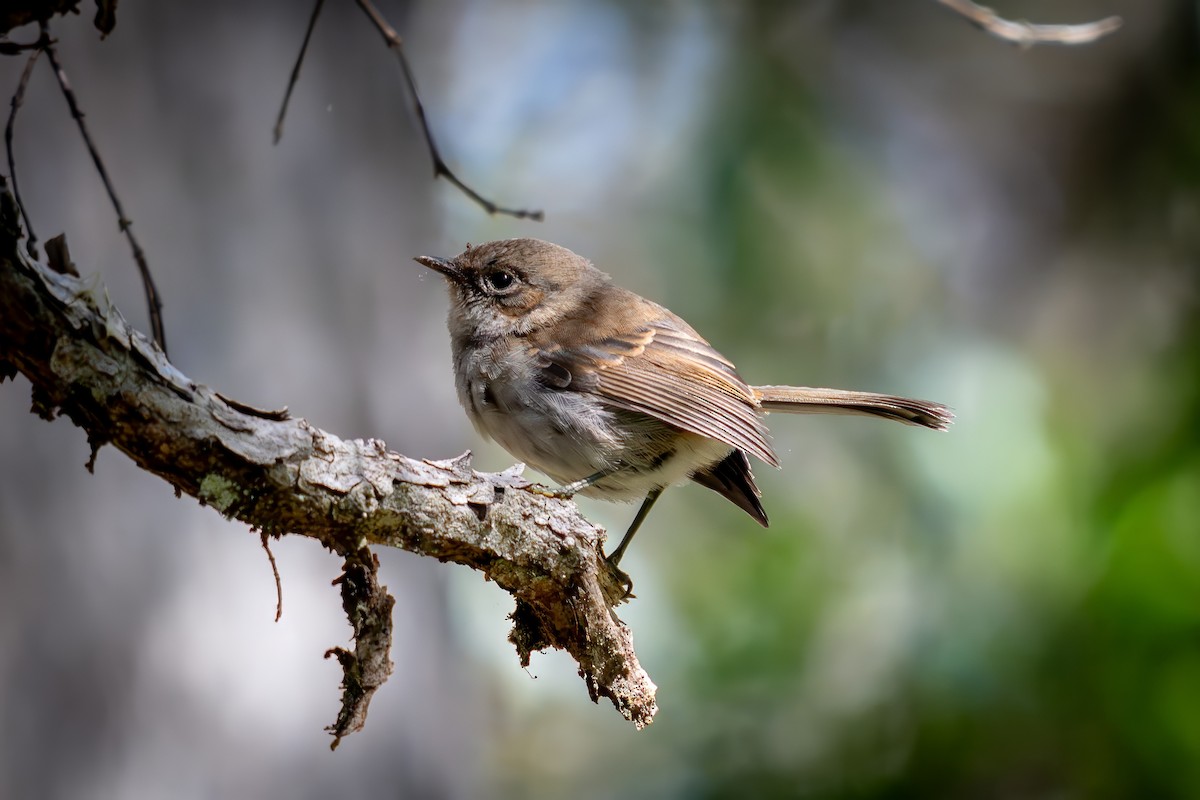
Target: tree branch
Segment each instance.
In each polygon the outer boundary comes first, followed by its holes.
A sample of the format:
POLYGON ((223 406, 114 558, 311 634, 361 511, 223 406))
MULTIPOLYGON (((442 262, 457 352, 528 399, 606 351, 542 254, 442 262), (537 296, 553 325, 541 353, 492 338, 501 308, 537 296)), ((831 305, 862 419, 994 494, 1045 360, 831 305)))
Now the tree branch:
POLYGON ((1069 25, 1057 25, 1035 24, 1024 21, 1013 21, 1002 18, 994 11, 969 0, 936 0, 986 32, 1002 40, 1024 47, 1042 44, 1078 45, 1091 43, 1116 31, 1124 23, 1120 17, 1114 16, 1088 23, 1069 25))
POLYGON ((0 379, 22 372, 33 385, 33 410, 48 420, 64 414, 85 431, 94 450, 109 443, 177 489, 270 535, 292 533, 314 538, 344 558, 343 602, 355 631, 355 650, 331 649, 345 670, 342 712, 332 730, 337 738, 362 726, 370 696, 390 672, 391 599, 378 581, 369 544, 396 547, 477 569, 516 598, 511 638, 524 665, 534 650, 561 648, 573 655, 593 701, 603 696, 640 729, 653 721, 656 688, 638 662, 629 630, 611 610, 623 599, 624 586, 602 558, 603 531, 582 518, 574 504, 533 493, 516 469, 497 474, 474 472, 468 454, 448 461, 415 460, 390 451, 379 440, 343 440, 285 412, 257 412, 185 377, 141 334, 131 329, 95 282, 59 274, 28 258, 18 245, 21 234, 14 202, 0 177, 0 379))

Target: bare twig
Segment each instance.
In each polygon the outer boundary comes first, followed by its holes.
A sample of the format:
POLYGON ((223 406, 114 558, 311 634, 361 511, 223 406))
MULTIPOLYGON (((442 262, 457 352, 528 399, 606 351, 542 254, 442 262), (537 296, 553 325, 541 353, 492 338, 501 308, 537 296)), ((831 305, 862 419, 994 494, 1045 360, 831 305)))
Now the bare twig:
POLYGON ((1078 45, 1091 43, 1116 31, 1124 23, 1120 17, 1114 16, 1088 23, 1069 25, 1050 25, 1008 20, 1001 17, 994 11, 969 0, 936 0, 941 4, 967 19, 971 23, 997 38, 1024 47, 1042 44, 1078 45))
POLYGON ((355 632, 354 647, 332 651, 344 669, 342 708, 332 729, 336 739, 362 726, 370 696, 390 672, 390 596, 378 582, 371 546, 390 546, 477 569, 516 599, 511 640, 526 665, 532 651, 553 647, 566 650, 576 661, 590 697, 607 697, 624 717, 640 728, 650 723, 656 713, 655 686, 639 664, 629 628, 612 613, 626 591, 603 557, 604 532, 583 519, 574 503, 536 494, 516 471, 488 475, 471 469, 469 455, 439 462, 406 458, 374 440, 345 440, 314 427, 303 419, 247 412, 182 374, 108 303, 102 286, 53 271, 29 258, 19 246, 20 229, 15 204, 0 177, 0 377, 23 373, 34 387, 34 410, 46 417, 65 416, 85 430, 95 447, 110 442, 138 465, 224 514, 273 535, 288 533, 312 537, 343 557, 342 601, 355 632))
POLYGON ((31 221, 20 194, 13 152, 13 135, 17 113, 23 102, 26 89, 33 69, 42 50, 47 43, 44 34, 35 44, 20 77, 18 85, 11 99, 11 109, 5 129, 5 143, 9 174, 12 180, 14 196, 27 232, 26 249, 31 258, 37 258, 37 238, 32 227, 31 221))
POLYGON ((442 158, 432 134, 424 107, 417 89, 416 82, 404 51, 402 39, 387 22, 369 0, 355 0, 383 37, 389 49, 395 54, 403 74, 407 89, 411 95, 433 165, 435 179, 442 176, 491 214, 501 214, 540 221, 544 219, 542 210, 531 210, 502 207, 484 197, 459 179, 442 158))
POLYGON ((301 67, 307 51, 316 22, 325 0, 316 0, 308 24, 303 41, 292 70, 274 129, 273 136, 274 143, 278 144, 282 136, 284 120, 293 90, 298 79, 301 67))
POLYGON ((61 89, 107 192, 118 217, 120 230, 124 233, 130 244, 134 258, 140 272, 149 311, 149 316, 154 340, 165 354, 167 350, 162 314, 162 303, 143 251, 132 231, 132 222, 126 215, 110 179, 106 168, 84 122, 84 117, 58 58, 46 22, 41 22, 42 35, 47 39, 45 50, 61 89))
MULTIPOLYGON (((359 5, 383 36, 388 47, 395 53, 402 71, 406 86, 412 98, 433 165, 435 178, 443 177, 483 208, 490 214, 504 214, 519 218, 527 218, 540 221, 545 217, 542 211, 503 207, 484 197, 465 183, 451 170, 442 157, 431 132, 424 107, 419 95, 411 69, 403 50, 403 42, 396 32, 368 0, 357 0, 359 5)), ((274 140, 277 144, 281 139, 287 110, 317 19, 325 0, 316 0, 301 47, 291 73, 274 129, 274 140)))
POLYGON ((270 534, 265 531, 261 531, 260 536, 261 544, 268 557, 273 574, 277 596, 277 605, 275 618, 275 622, 279 622, 281 618, 283 609, 283 603, 281 579, 275 558, 271 549, 269 541, 270 534))

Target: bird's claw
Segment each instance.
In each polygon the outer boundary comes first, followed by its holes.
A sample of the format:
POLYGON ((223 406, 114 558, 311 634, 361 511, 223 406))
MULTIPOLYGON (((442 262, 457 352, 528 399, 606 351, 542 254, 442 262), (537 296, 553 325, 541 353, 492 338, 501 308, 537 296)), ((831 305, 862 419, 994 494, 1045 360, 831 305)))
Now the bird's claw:
POLYGON ((622 570, 614 563, 610 559, 606 557, 604 563, 608 571, 614 582, 622 587, 623 593, 617 602, 624 602, 637 597, 633 593, 633 582, 630 576, 622 570))

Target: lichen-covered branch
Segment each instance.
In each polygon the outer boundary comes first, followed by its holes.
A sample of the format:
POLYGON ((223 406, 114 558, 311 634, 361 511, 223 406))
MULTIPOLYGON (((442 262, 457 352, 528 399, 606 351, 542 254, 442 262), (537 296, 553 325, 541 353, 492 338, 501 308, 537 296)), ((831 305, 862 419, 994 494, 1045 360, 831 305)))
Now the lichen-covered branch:
POLYGON ((313 537, 344 558, 343 599, 356 635, 354 650, 331 650, 345 668, 343 710, 332 729, 336 737, 361 727, 370 697, 390 671, 390 598, 378 581, 369 545, 391 546, 478 569, 517 600, 512 638, 524 663, 534 649, 561 648, 573 655, 592 698, 606 697, 639 728, 650 723, 656 711, 655 687, 638 662, 629 630, 612 611, 624 595, 624 586, 602 558, 603 532, 581 516, 574 504, 532 493, 517 469, 494 475, 471 470, 469 454, 447 461, 416 460, 390 451, 378 440, 343 440, 285 412, 260 411, 229 399, 181 374, 152 343, 126 323, 97 283, 62 274, 29 259, 19 247, 20 230, 13 200, 0 178, 0 379, 22 372, 33 385, 34 410, 47 419, 65 415, 85 431, 94 449, 109 443, 181 491, 270 535, 295 534, 313 537))

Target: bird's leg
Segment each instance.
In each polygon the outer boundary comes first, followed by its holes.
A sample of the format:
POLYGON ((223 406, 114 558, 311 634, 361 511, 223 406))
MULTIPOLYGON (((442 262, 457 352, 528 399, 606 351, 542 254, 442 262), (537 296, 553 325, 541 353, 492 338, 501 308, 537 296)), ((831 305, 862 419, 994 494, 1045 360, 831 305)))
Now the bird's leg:
MULTIPOLYGON (((625 597, 632 597, 632 581, 629 576, 618 568, 622 556, 653 506, 663 491, 663 487, 658 487, 649 491, 633 520, 617 547, 605 560, 608 566, 618 577, 625 586, 625 597)), ((604 479, 622 470, 623 465, 600 471, 581 479, 564 485, 556 489, 535 486, 530 488, 539 494, 560 499, 568 499, 604 479)))
POLYGON ((654 504, 662 493, 664 488, 658 487, 650 491, 647 495, 626 533, 617 547, 606 559, 613 568, 617 566, 634 535, 640 527, 654 504))

